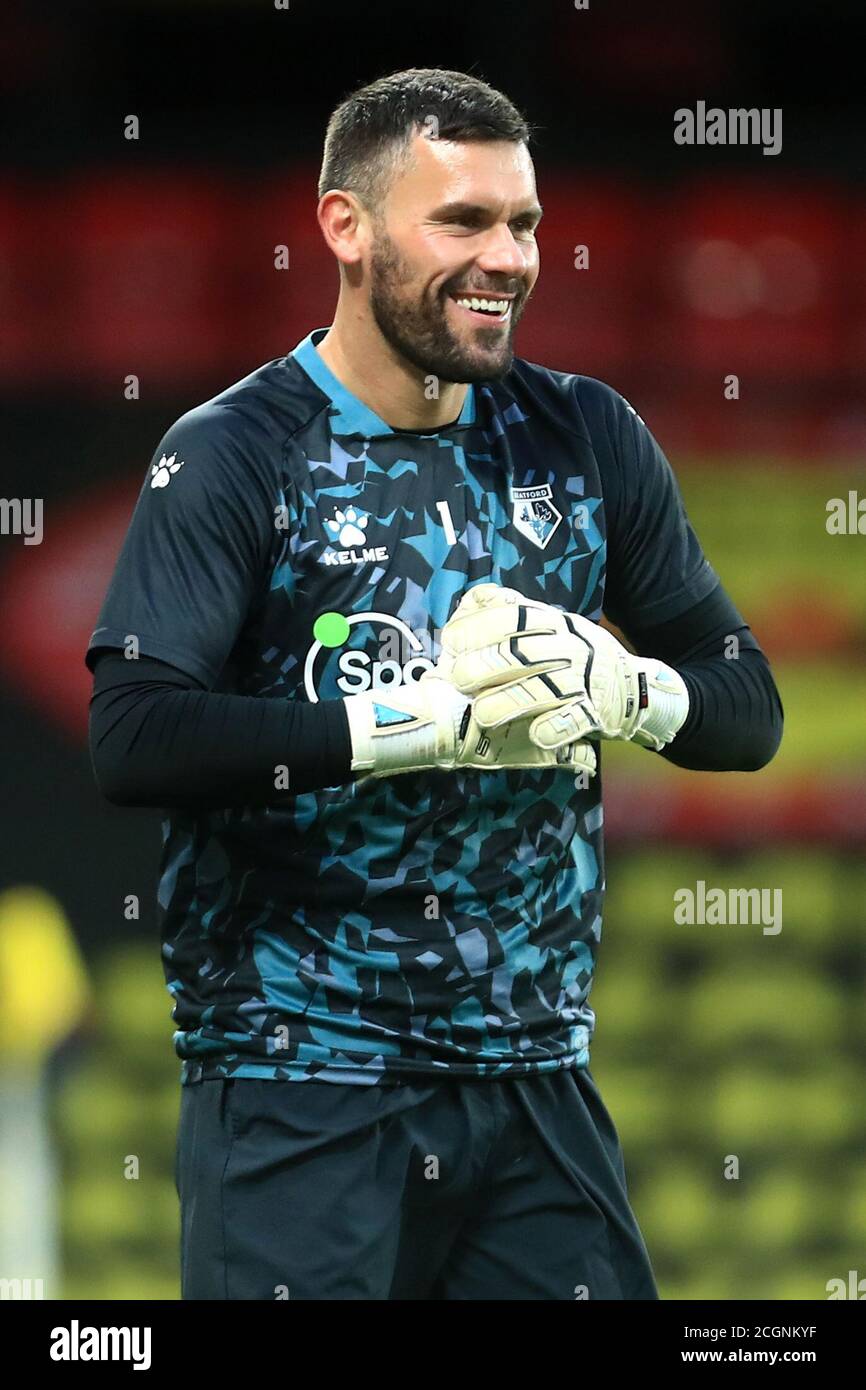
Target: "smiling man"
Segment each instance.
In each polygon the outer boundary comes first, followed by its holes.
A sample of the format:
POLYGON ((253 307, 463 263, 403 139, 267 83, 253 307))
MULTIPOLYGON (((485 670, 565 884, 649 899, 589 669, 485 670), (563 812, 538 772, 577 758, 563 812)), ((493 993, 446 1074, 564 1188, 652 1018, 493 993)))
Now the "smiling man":
POLYGON ((343 383, 386 418, 413 428, 437 428, 458 417, 469 384, 502 377, 512 366, 514 332, 540 270, 535 230, 542 216, 523 121, 499 98, 499 139, 480 139, 484 129, 449 125, 444 137, 437 115, 425 116, 422 129, 400 143, 390 157, 366 167, 358 181, 356 133, 347 124, 358 119, 351 104, 336 114, 329 132, 320 184, 319 221, 341 268, 341 293, 332 327, 318 346, 319 353, 343 383), (419 375, 436 388, 419 395, 419 375))
POLYGON ((473 76, 419 69, 382 78, 343 101, 329 122, 319 190, 318 219, 341 276, 334 321, 174 423, 156 449, 86 659, 95 673, 90 742, 99 786, 115 804, 167 807, 160 893, 164 966, 173 1004, 183 1089, 177 1157, 186 1299, 656 1299, 655 1279, 628 1199, 619 1140, 588 1069, 595 1014, 587 1004, 601 931, 604 881, 599 758, 602 739, 625 739, 689 768, 756 769, 776 751, 782 712, 766 659, 702 553, 666 458, 633 408, 606 384, 516 359, 512 339, 539 272, 537 197, 526 123, 507 98, 473 76), (604 612, 629 636, 634 653, 598 624, 604 612))

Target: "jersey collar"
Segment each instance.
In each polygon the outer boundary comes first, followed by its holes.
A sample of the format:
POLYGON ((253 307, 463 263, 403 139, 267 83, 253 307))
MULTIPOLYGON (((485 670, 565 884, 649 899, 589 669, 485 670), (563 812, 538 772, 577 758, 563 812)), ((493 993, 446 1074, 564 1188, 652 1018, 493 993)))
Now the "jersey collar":
MULTIPOLYGON (((320 328, 314 330, 293 349, 290 355, 331 401, 334 407, 331 421, 333 433, 339 435, 360 435, 366 438, 387 435, 399 435, 401 431, 393 429, 368 406, 345 387, 333 373, 317 351, 317 345, 330 329, 320 328)), ((475 398, 474 387, 470 382, 458 421, 443 429, 431 430, 429 434, 440 434, 475 424, 475 398)))

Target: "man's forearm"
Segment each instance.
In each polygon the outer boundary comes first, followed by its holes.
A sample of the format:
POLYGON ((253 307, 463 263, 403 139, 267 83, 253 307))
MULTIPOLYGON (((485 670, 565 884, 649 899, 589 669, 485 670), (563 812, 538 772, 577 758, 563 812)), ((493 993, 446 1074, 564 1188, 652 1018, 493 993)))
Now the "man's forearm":
POLYGON ((674 667, 683 678, 689 693, 689 714, 674 740, 659 754, 680 767, 706 771, 754 771, 766 765, 777 751, 782 735, 784 709, 767 659, 749 628, 721 587, 682 617, 653 628, 629 634, 636 650, 656 657, 674 667))
POLYGON ((352 782, 350 732, 341 700, 312 703, 213 692, 170 665, 146 657, 132 663, 116 652, 106 652, 97 663, 90 713, 90 747, 97 783, 104 796, 117 805, 155 807, 278 805, 297 793, 352 782))
POLYGON ((760 650, 746 649, 736 661, 718 656, 703 661, 680 665, 678 669, 688 688, 690 704, 687 719, 675 738, 660 754, 683 768, 708 771, 754 771, 766 765, 777 751, 782 736, 783 714, 780 699, 766 658, 760 650))

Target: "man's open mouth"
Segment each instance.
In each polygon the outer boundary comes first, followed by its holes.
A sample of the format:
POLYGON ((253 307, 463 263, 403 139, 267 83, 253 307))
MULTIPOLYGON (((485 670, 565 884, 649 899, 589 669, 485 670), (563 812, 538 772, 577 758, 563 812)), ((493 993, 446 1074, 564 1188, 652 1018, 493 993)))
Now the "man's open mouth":
POLYGON ((513 302, 513 298, 499 298, 492 296, 476 296, 453 294, 450 297, 457 306, 479 321, 485 320, 491 323, 506 323, 510 317, 513 302))

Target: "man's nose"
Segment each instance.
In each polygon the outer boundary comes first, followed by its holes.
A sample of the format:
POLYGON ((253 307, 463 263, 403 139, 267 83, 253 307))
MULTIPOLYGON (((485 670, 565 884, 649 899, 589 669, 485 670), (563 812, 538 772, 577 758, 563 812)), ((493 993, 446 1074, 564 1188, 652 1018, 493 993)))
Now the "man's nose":
POLYGON ((508 274, 522 277, 526 267, 524 250, 515 238, 510 228, 503 224, 489 230, 477 260, 480 269, 493 273, 508 274))

